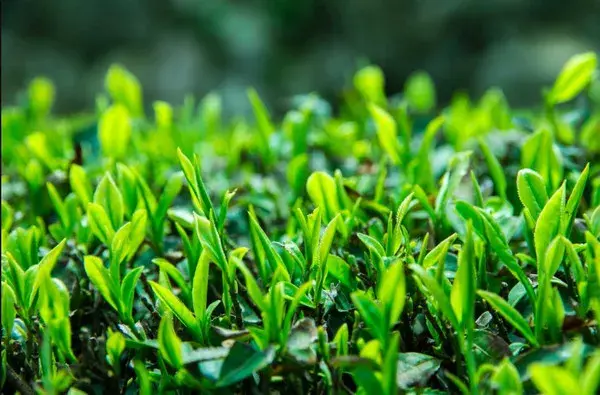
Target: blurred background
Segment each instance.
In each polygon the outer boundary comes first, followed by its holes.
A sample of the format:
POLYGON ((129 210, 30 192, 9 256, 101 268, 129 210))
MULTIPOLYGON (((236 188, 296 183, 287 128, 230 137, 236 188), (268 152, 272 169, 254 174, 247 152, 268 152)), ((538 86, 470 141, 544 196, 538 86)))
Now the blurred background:
POLYGON ((440 102, 447 102, 455 90, 464 89, 476 97, 491 85, 503 88, 511 104, 519 106, 536 103, 542 85, 550 84, 568 57, 579 52, 600 49, 600 0, 334 0, 25 0, 2 0, 1 97, 3 106, 16 103, 18 93, 34 76, 45 75, 53 80, 57 88, 56 112, 69 113, 93 108, 95 94, 103 90, 103 80, 110 63, 119 62, 135 74, 143 84, 145 103, 160 99, 175 104, 182 103, 186 92, 201 97, 213 90, 223 95, 225 111, 229 113, 247 112, 246 86, 254 86, 273 111, 284 110, 291 95, 316 91, 334 103, 339 97, 339 92, 351 83, 351 77, 358 68, 370 62, 381 66, 386 76, 386 90, 391 94, 401 91, 406 78, 417 69, 429 72, 435 81, 440 102))

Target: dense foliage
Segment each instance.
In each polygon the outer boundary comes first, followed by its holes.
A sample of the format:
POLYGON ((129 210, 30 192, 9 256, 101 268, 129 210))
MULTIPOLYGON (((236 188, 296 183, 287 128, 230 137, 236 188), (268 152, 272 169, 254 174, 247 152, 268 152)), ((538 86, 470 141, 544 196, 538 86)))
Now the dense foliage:
POLYGON ((120 65, 111 67, 106 78, 106 94, 98 95, 96 113, 67 119, 52 116, 53 84, 42 77, 33 81, 21 106, 2 109, 2 383, 6 393, 196 393, 495 393, 596 394, 600 380, 600 334, 596 320, 600 312, 600 92, 595 53, 585 53, 568 60, 553 86, 544 91, 541 109, 511 110, 501 91, 490 89, 477 103, 458 93, 447 108, 439 109, 432 80, 424 73, 413 74, 400 97, 386 98, 382 72, 374 65, 358 71, 346 93, 338 116, 315 94, 298 97, 281 123, 274 122, 255 90, 247 91, 255 119, 222 120, 220 97, 209 94, 197 105, 190 96, 180 108, 156 101, 149 116, 138 80, 120 65))

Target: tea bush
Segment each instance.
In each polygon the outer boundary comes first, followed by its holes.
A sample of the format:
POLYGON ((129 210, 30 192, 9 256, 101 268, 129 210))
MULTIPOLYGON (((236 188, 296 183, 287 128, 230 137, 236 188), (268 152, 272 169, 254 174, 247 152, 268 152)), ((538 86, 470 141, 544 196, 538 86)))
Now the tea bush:
POLYGON ((499 89, 488 90, 478 102, 459 92, 445 109, 438 106, 433 81, 422 71, 410 77, 403 95, 386 98, 382 71, 373 65, 356 72, 337 115, 316 93, 297 97, 281 122, 275 122, 255 90, 247 91, 255 118, 222 119, 220 96, 211 93, 198 103, 190 96, 177 108, 165 102, 152 103, 151 116, 143 101, 143 88, 128 70, 115 64, 107 73, 104 94, 97 96, 95 112, 74 117, 53 117, 54 86, 44 78, 34 79, 19 106, 2 108, 2 382, 5 393, 239 393, 522 394, 597 394, 600 379, 600 334, 597 321, 600 308, 600 84, 595 53, 584 53, 569 59, 553 85, 543 92, 540 109, 512 110, 499 89))

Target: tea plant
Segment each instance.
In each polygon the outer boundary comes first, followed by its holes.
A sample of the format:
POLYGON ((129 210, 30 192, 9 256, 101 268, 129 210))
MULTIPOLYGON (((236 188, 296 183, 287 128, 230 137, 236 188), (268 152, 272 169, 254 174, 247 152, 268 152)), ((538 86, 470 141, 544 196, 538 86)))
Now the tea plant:
POLYGON ((382 70, 372 65, 358 71, 344 94, 338 116, 318 94, 299 96, 279 123, 253 88, 247 91, 254 118, 224 120, 220 97, 212 92, 198 103, 189 95, 179 107, 161 101, 148 106, 137 78, 119 64, 109 68, 105 93, 98 95, 94 111, 74 117, 58 117, 51 112, 55 91, 50 80, 35 78, 19 106, 2 108, 2 386, 5 393, 174 393, 337 393, 594 394, 600 391, 600 150, 600 88, 596 53, 585 53, 570 58, 551 87, 543 91, 540 108, 513 110, 499 89, 488 90, 478 102, 458 93, 444 109, 439 106, 433 82, 425 72, 410 76, 403 95, 388 100, 382 70))

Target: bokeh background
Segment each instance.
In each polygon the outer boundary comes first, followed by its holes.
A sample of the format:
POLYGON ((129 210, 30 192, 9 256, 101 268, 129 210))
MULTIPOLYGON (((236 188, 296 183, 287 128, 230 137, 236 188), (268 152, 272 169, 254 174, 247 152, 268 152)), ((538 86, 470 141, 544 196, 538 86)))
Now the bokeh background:
POLYGON ((600 49, 600 0, 242 0, 2 0, 1 97, 3 106, 15 103, 19 93, 34 76, 45 75, 55 82, 57 89, 56 112, 67 113, 92 108, 96 93, 103 89, 104 76, 111 62, 119 62, 133 72, 143 84, 146 104, 158 98, 178 105, 188 92, 200 97, 211 91, 221 92, 227 113, 245 112, 248 108, 245 89, 253 85, 273 110, 282 110, 292 95, 316 91, 335 103, 340 91, 350 83, 352 74, 362 65, 371 62, 384 68, 388 93, 400 92, 410 72, 421 69, 433 75, 441 102, 448 101, 455 90, 463 89, 478 97, 486 87, 497 86, 503 88, 511 103, 520 106, 536 102, 542 85, 551 83, 565 60, 577 52, 600 49))

